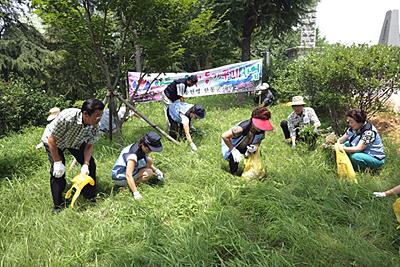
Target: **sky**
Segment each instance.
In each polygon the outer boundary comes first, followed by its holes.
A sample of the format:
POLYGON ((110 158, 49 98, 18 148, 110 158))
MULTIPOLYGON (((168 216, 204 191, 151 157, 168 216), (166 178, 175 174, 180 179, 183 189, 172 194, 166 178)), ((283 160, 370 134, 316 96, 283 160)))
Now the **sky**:
POLYGON ((338 42, 344 44, 360 43, 377 44, 378 42, 384 19, 387 11, 390 10, 396 9, 400 11, 400 0, 320 0, 320 1, 317 7, 317 27, 319 28, 321 36, 325 36, 329 43, 336 43, 338 42))

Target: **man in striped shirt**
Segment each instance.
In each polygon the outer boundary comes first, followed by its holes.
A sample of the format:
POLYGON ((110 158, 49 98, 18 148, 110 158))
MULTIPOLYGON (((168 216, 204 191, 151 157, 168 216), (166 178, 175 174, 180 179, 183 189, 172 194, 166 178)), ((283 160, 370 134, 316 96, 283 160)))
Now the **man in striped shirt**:
MULTIPOLYGON (((50 183, 54 206, 53 212, 57 213, 61 211, 64 201, 62 194, 66 187, 65 172, 65 159, 63 151, 67 149, 82 166, 80 173, 90 175, 96 182, 96 167, 94 159, 92 156, 93 149, 93 145, 99 137, 99 130, 97 125, 99 122, 103 113, 104 105, 100 100, 94 99, 89 99, 84 102, 81 109, 71 108, 63 110, 46 128, 42 137, 42 141, 46 149, 51 166, 50 171, 50 183)), ((83 188, 82 193, 85 197, 94 201, 96 196, 96 184, 93 186, 87 185, 83 188)))

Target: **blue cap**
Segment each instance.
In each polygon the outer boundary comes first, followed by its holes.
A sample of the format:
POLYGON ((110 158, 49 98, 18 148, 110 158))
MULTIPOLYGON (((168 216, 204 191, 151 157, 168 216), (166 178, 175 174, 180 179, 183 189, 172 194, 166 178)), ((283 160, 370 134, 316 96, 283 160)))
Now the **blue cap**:
POLYGON ((161 152, 163 148, 162 145, 161 141, 161 137, 156 133, 152 131, 150 132, 148 132, 144 137, 144 142, 146 146, 150 148, 151 151, 156 152, 161 152))

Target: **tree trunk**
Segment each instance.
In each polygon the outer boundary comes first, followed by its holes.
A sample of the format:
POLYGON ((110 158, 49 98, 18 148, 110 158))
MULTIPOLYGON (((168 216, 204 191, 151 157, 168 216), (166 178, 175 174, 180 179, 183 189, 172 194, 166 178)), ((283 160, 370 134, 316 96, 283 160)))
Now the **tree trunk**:
POLYGON ((250 6, 244 15, 244 20, 242 32, 242 61, 246 61, 250 60, 250 56, 251 38, 252 33, 255 28, 256 24, 257 15, 252 7, 250 6))
POLYGON ((242 42, 242 56, 241 60, 243 61, 247 61, 250 60, 250 51, 251 39, 251 35, 247 35, 246 37, 243 33, 242 42))
POLYGON ((335 133, 335 134, 339 135, 340 133, 339 122, 339 118, 337 110, 334 106, 330 106, 329 109, 330 116, 332 121, 332 126, 335 133))

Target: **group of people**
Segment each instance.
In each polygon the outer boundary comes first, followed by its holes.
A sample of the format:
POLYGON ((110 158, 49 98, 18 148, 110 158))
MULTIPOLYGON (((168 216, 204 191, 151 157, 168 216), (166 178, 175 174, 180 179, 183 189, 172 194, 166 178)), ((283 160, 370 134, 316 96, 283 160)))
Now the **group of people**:
MULTIPOLYGON (((65 201, 62 195, 66 187, 64 150, 68 150, 81 166, 80 172, 90 176, 95 182, 93 186, 88 184, 83 188, 82 193, 84 197, 92 201, 96 199, 96 165, 93 156, 93 145, 99 137, 99 124, 105 108, 104 104, 98 99, 89 99, 84 102, 81 109, 73 108, 66 109, 51 117, 51 122, 47 125, 41 140, 46 150, 50 164, 50 186, 54 205, 53 212, 58 214, 65 205, 65 201)), ((164 175, 161 170, 155 167, 153 160, 148 156, 152 152, 161 152, 163 148, 160 136, 154 132, 148 132, 137 142, 126 147, 122 150, 111 171, 112 180, 116 186, 128 187, 132 192, 134 199, 141 199, 142 195, 138 192, 137 183, 148 181, 152 176, 156 176, 158 180, 163 181, 164 175)), ((274 130, 270 121, 271 113, 266 104, 253 109, 250 118, 239 122, 222 134, 222 150, 223 158, 229 162, 229 172, 237 175, 240 160, 256 152, 265 136, 265 132, 274 130)), ((344 134, 338 141, 349 155, 351 161, 356 169, 361 170, 368 168, 379 168, 383 166, 385 156, 382 141, 376 129, 367 119, 366 113, 359 109, 353 109, 346 114, 349 127, 344 134)), ((185 138, 193 151, 198 150, 190 133, 192 126, 193 119, 204 119, 207 111, 200 105, 195 105, 184 102, 184 97, 187 87, 197 84, 197 76, 189 76, 188 78, 176 80, 167 87, 163 94, 164 110, 169 128, 169 134, 174 138, 181 137, 185 138)), ((287 120, 281 122, 281 126, 285 139, 290 141, 292 148, 296 147, 297 142, 302 141, 298 134, 307 124, 312 126, 316 135, 321 124, 314 110, 306 106, 302 96, 294 96, 291 102, 293 112, 289 115, 287 120)), ((380 196, 387 195, 400 190, 396 189, 389 192, 375 192, 380 196)))
MULTIPOLYGON (((362 109, 352 109, 346 113, 346 118, 348 125, 346 131, 337 141, 348 155, 353 165, 354 169, 361 171, 368 168, 373 169, 378 169, 384 165, 385 159, 384 147, 380 136, 376 128, 367 119, 367 115, 362 109)), ((293 96, 291 104, 293 111, 288 117, 288 119, 281 122, 281 126, 285 139, 290 140, 293 149, 295 148, 297 142, 302 140, 299 134, 302 129, 307 126, 313 127, 313 132, 318 135, 318 129, 321 125, 320 121, 313 108, 309 107, 305 107, 305 103, 302 96, 293 96)))

